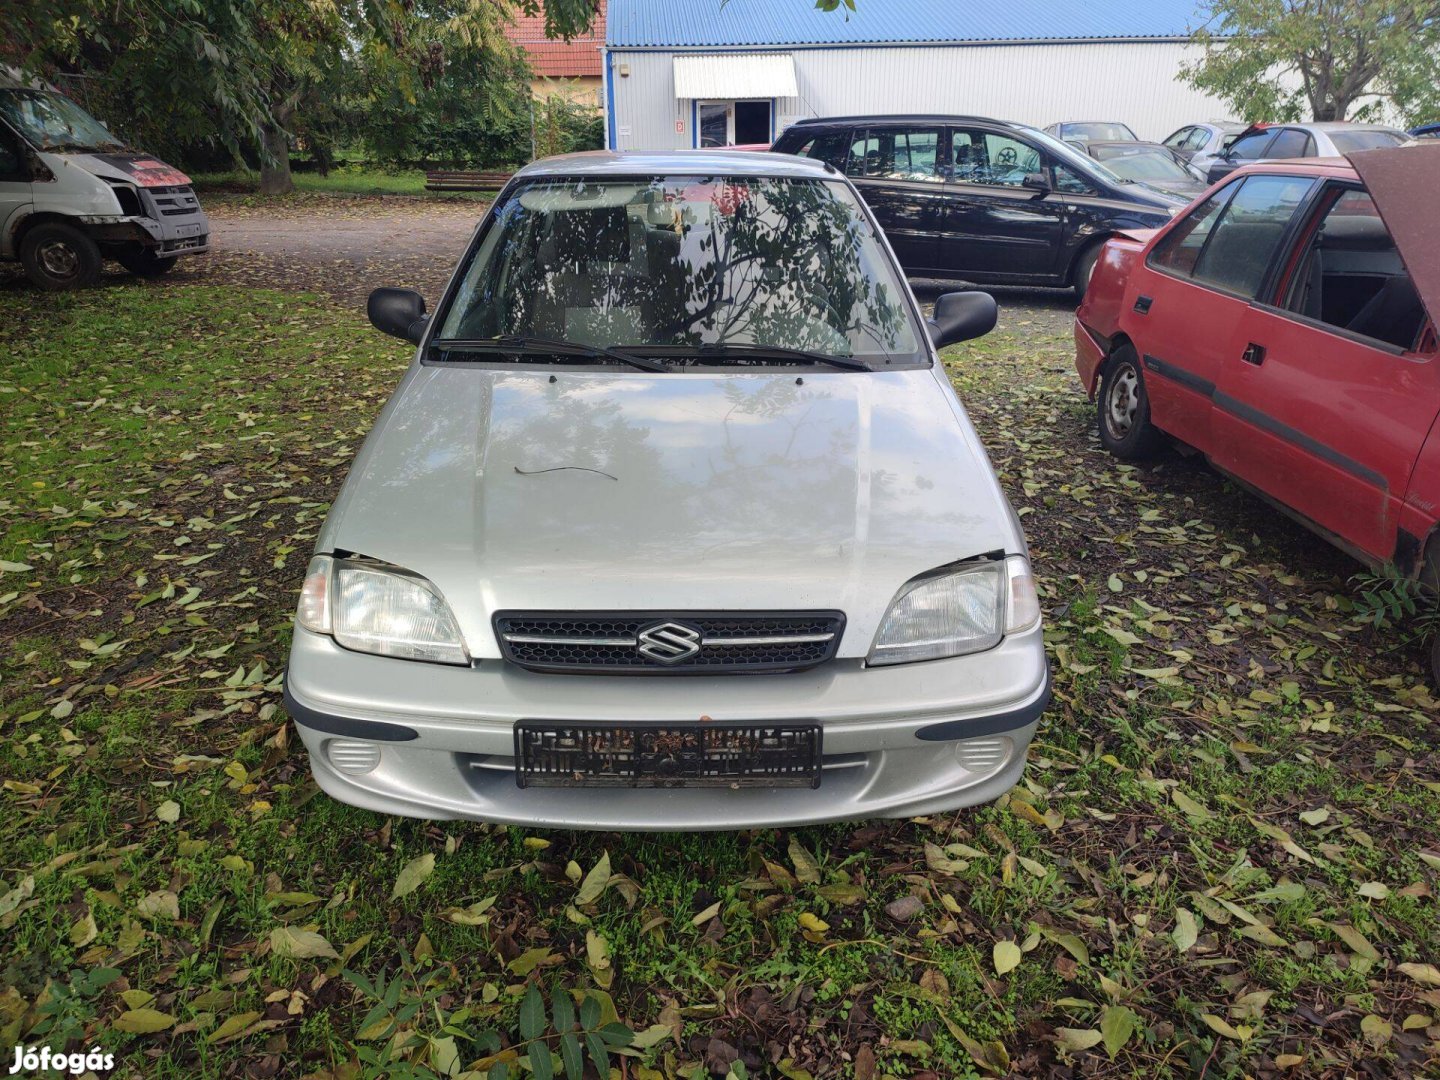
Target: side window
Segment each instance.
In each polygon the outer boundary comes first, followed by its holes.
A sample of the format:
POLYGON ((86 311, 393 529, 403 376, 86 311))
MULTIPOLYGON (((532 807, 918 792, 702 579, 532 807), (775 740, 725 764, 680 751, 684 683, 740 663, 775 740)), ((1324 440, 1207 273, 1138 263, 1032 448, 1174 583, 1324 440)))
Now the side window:
POLYGON ((1257 293, 1292 217, 1315 182, 1309 178, 1278 176, 1252 176, 1245 179, 1214 228, 1214 232, 1199 254, 1192 276, 1196 280, 1251 298, 1257 293))
POLYGON ((1025 176, 1041 170, 1042 162, 1038 151, 1027 143, 996 133, 973 129, 954 129, 951 140, 951 179, 958 183, 1019 187, 1025 176))
POLYGON ((1393 241, 1369 194, 1360 189, 1339 189, 1310 236, 1286 293, 1283 307, 1301 316, 1403 349, 1413 348, 1426 319, 1424 308, 1393 241))
POLYGON ((886 128, 870 130, 853 141, 847 171, 850 175, 873 179, 940 182, 943 178, 940 168, 941 133, 939 128, 886 128))
POLYGON ((867 169, 872 166, 878 167, 880 155, 880 141, 878 133, 869 133, 862 129, 857 129, 848 150, 848 155, 844 171, 850 177, 862 177, 867 175, 867 169))
POLYGON ((1230 155, 1233 159, 1245 161, 1257 160, 1264 156, 1266 149, 1275 136, 1273 131, 1264 130, 1237 138, 1230 146, 1230 155))
POLYGON ((1220 215, 1237 188, 1238 184, 1230 184, 1206 200, 1179 221, 1157 244, 1150 256, 1149 263, 1152 267, 1186 278, 1191 277, 1198 259, 1220 215))
POLYGON ((1174 149, 1181 149, 1185 148, 1188 141, 1193 135, 1195 129, 1187 127, 1178 130, 1166 139, 1163 144, 1167 147, 1174 149))
POLYGON ((1200 151, 1209 143, 1211 135, 1209 131, 1204 128, 1195 128, 1182 147, 1182 149, 1193 151, 1200 151))
POLYGON ((1066 194, 1087 195, 1095 195, 1099 193, 1093 185, 1078 172, 1074 170, 1069 166, 1058 162, 1054 167, 1054 180, 1056 191, 1066 194))
POLYGON ((825 133, 817 136, 795 151, 796 155, 824 161, 838 168, 844 164, 851 139, 851 132, 846 130, 825 133))
POLYGON ((0 181, 27 181, 31 179, 20 142, 9 130, 0 125, 0 181))
POLYGON ((1300 129, 1286 128, 1279 133, 1265 155, 1271 158, 1296 158, 1314 155, 1313 141, 1307 132, 1300 129))

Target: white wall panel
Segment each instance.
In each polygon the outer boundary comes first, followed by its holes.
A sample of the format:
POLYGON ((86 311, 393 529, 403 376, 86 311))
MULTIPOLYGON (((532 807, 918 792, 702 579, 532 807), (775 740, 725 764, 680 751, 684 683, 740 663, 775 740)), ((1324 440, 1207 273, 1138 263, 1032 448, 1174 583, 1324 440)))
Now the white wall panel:
MULTIPOLYGON (((882 47, 794 49, 799 98, 778 100, 776 113, 781 125, 803 117, 908 112, 929 112, 980 115, 1043 126, 1062 119, 1122 120, 1142 138, 1160 140, 1184 123, 1225 117, 1224 105, 1178 81, 1181 66, 1199 54, 1189 43, 1108 43, 1024 44, 992 46, 882 47)), ((672 52, 611 52, 618 149, 673 149, 693 146, 691 103, 673 98, 672 52), (618 73, 627 64, 629 76, 618 73)))

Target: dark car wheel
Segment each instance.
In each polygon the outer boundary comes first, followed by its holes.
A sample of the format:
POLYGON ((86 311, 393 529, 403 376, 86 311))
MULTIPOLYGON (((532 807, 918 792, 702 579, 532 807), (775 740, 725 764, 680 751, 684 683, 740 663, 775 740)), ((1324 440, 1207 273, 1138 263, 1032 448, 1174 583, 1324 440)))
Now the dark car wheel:
POLYGON ((1163 435, 1150 421, 1150 410, 1143 376, 1137 354, 1131 346, 1123 345, 1115 351, 1105 368, 1097 397, 1098 426, 1101 443, 1111 454, 1124 461, 1137 461, 1152 457, 1163 445, 1163 435))
POLYGON ((116 260, 129 272, 138 276, 148 278, 157 278, 170 272, 178 261, 177 257, 160 257, 151 249, 140 248, 123 251, 115 255, 116 260))
POLYGON ((1089 286, 1090 280, 1104 243, 1099 243, 1091 246, 1079 256, 1072 271, 1071 284, 1073 288, 1078 302, 1083 301, 1089 286))
POLYGON ((48 290, 63 290, 80 288, 96 283, 101 271, 101 254, 95 242, 79 229, 59 222, 47 222, 33 227, 24 235, 19 252, 22 264, 31 281, 40 288, 48 290))

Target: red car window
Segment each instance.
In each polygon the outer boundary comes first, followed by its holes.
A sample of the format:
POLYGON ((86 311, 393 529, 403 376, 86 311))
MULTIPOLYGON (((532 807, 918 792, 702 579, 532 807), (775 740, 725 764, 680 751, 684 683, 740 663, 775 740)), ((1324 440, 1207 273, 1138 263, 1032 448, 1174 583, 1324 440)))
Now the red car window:
POLYGON ((1283 291, 1283 307, 1303 317, 1395 348, 1408 350, 1416 347, 1427 321, 1423 305, 1393 241, 1370 195, 1360 188, 1335 186, 1322 200, 1283 291))

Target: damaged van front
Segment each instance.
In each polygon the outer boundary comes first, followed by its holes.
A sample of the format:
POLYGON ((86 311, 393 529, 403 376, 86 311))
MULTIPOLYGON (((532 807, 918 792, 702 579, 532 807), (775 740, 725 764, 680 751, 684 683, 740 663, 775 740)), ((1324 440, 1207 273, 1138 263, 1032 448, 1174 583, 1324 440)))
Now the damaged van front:
POLYGON ((104 259, 112 259, 139 276, 158 277, 172 269, 178 257, 208 251, 210 226, 186 175, 153 157, 133 151, 69 98, 52 89, 24 83, 0 68, 0 260, 20 261, 33 284, 46 289, 74 289, 96 282, 104 259))

